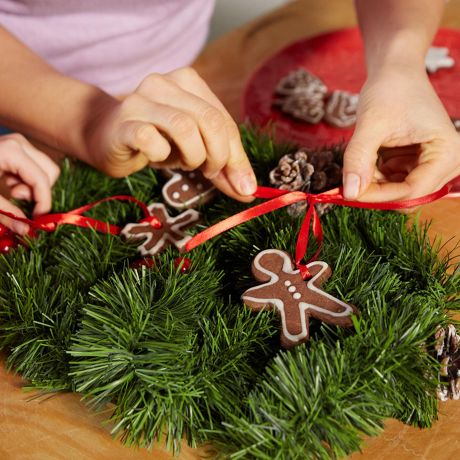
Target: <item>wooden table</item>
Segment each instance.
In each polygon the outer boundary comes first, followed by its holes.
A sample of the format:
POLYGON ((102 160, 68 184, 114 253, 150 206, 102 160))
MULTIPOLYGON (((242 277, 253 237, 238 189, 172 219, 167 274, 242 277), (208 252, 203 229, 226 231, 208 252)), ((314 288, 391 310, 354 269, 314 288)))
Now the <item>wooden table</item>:
MULTIPOLYGON (((119 460, 170 459, 170 455, 159 449, 149 452, 144 450, 128 449, 110 438, 108 427, 101 427, 102 417, 88 411, 75 394, 62 394, 41 402, 37 400, 27 401, 30 396, 21 391, 22 382, 20 378, 7 372, 0 365, 0 458, 5 460, 54 459, 78 460, 95 459, 119 460)), ((197 60, 195 66, 235 117, 239 118, 239 107, 240 95, 245 81, 251 72, 265 59, 289 42, 304 36, 316 34, 323 31, 355 25, 355 18, 351 0, 300 0, 291 3, 234 31, 208 46, 197 60)), ((388 420, 383 436, 365 441, 364 453, 351 456, 353 460, 386 460, 390 458, 397 460, 449 460, 460 456, 460 401, 441 404, 439 420, 430 431, 408 427, 394 420, 388 420)), ((445 200, 425 207, 421 213, 423 219, 432 219, 431 237, 442 236, 445 240, 452 239, 445 247, 452 250, 458 238, 457 234, 460 227, 460 200, 445 200)), ((447 7, 443 26, 460 27, 460 0, 451 0, 447 7)), ((201 451, 184 447, 180 460, 198 459, 201 451)))

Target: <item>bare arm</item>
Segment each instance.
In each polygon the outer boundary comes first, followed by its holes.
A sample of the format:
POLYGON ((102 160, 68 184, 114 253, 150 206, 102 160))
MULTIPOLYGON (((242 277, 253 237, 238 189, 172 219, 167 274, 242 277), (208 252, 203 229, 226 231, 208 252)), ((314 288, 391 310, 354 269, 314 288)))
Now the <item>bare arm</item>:
POLYGON ((356 0, 357 13, 365 45, 368 78, 361 92, 355 131, 345 152, 344 165, 344 180, 345 196, 350 199, 357 198, 374 201, 385 201, 420 196, 436 190, 460 174, 460 139, 427 76, 424 64, 424 58, 442 17, 445 0, 356 0), (382 164, 376 174, 377 153, 381 147, 389 149, 388 155, 389 161, 382 164))
POLYGON ((413 66, 424 70, 424 58, 440 23, 444 8, 445 0, 355 0, 359 23, 365 45, 368 72, 372 73, 387 65, 413 66))
POLYGON ((91 124, 94 108, 117 103, 113 98, 98 88, 67 77, 56 71, 24 45, 4 28, 0 27, 0 86, 1 90, 0 105, 0 122, 15 130, 20 131, 52 147, 75 156, 83 161, 93 164, 86 143, 86 131, 91 124))

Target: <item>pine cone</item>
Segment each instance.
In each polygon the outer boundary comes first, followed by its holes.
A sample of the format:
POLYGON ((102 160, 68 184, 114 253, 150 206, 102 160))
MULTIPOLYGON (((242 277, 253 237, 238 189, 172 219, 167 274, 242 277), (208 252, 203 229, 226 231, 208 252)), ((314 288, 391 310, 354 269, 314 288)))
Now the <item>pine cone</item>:
POLYGON ((436 344, 435 346, 436 356, 441 365, 440 376, 441 383, 438 389, 438 397, 442 402, 451 399, 457 400, 460 399, 460 335, 458 334, 454 325, 450 324, 445 328, 439 327, 435 334, 436 344))
POLYGON ((273 101, 273 105, 278 106, 282 112, 295 118, 314 124, 319 122, 323 117, 325 113, 325 99, 327 92, 327 88, 321 80, 312 74, 303 69, 297 69, 281 79, 276 88, 275 93, 276 95, 273 101))
MULTIPOLYGON (((303 149, 297 150, 297 152, 285 155, 280 159, 277 167, 271 171, 269 176, 271 184, 280 189, 292 191, 300 191, 316 193, 320 193, 336 187, 341 184, 342 167, 337 163, 333 152, 329 150, 318 152, 303 149)), ((288 208, 288 212, 291 216, 296 217, 305 211, 307 206, 307 202, 300 202, 292 205, 288 208)), ((317 211, 321 216, 332 208, 332 204, 317 204, 317 211)))
POLYGON ((276 88, 275 93, 281 96, 288 96, 296 93, 303 92, 306 90, 312 93, 319 93, 325 96, 327 92, 327 88, 323 82, 318 78, 304 69, 300 68, 291 72, 286 76, 281 79, 276 88))
POLYGON ((308 192, 310 187, 310 180, 315 168, 308 162, 308 153, 302 150, 300 150, 292 154, 286 154, 280 159, 277 167, 271 171, 269 176, 271 184, 282 190, 297 191, 303 191, 308 192))

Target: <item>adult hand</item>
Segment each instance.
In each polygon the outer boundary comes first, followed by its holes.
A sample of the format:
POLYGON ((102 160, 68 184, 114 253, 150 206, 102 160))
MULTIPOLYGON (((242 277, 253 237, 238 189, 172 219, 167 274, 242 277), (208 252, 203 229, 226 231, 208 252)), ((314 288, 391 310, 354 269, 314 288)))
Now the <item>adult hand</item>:
POLYGON ((435 92, 425 72, 409 68, 391 68, 383 69, 367 81, 361 93, 355 132, 345 152, 344 165, 344 190, 346 198, 373 201, 384 201, 405 199, 418 197, 435 191, 460 174, 460 138, 442 104, 435 92), (386 149, 380 160, 379 169, 376 174, 376 162, 378 152, 382 147, 386 149))
MULTIPOLYGON (((33 214, 38 215, 51 211, 51 189, 59 175, 60 169, 48 156, 31 145, 21 134, 9 134, 0 137, 0 175, 4 177, 5 183, 10 190, 10 194, 12 198, 30 201, 34 199, 35 203, 33 214)), ((0 216, 0 222, 15 232, 22 235, 28 233, 28 226, 21 222, 15 221, 4 216, 0 216)), ((0 196, 0 209, 14 214, 21 217, 25 217, 24 213, 16 206, 11 203, 7 198, 0 196)))
POLYGON ((88 150, 95 152, 94 165, 108 174, 117 177, 125 176, 138 170, 149 164, 158 168, 180 168, 186 170, 201 169, 205 177, 211 180, 221 191, 234 198, 244 201, 249 201, 256 188, 256 180, 250 164, 242 145, 238 128, 222 104, 193 69, 185 68, 163 75, 153 74, 146 78, 134 92, 121 102, 114 101, 107 106, 100 107, 88 134, 88 150))

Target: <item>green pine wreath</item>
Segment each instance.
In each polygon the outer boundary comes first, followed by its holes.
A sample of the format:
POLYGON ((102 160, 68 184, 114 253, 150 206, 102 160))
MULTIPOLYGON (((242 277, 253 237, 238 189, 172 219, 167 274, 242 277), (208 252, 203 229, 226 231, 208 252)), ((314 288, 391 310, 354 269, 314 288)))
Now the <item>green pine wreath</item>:
MULTIPOLYGON (((183 437, 193 446, 208 442, 218 447, 221 457, 236 459, 330 459, 344 456, 360 449, 362 436, 379 434, 385 418, 394 417, 413 426, 429 427, 437 417, 438 362, 431 353, 436 327, 447 324, 449 312, 460 307, 460 273, 449 256, 439 257, 440 241, 430 245, 426 225, 409 225, 404 214, 338 207, 322 218, 325 240, 321 256, 334 270, 324 290, 358 307, 361 314, 347 330, 311 321, 311 341, 288 352, 279 348, 278 317, 271 312, 251 313, 240 301, 241 292, 255 284, 250 273, 251 260, 263 249, 276 248, 293 252, 302 217, 292 218, 282 209, 230 230, 186 255, 193 261, 189 273, 181 273, 174 262, 178 251, 168 250, 156 257, 153 268, 132 269, 131 263, 139 258, 135 247, 114 236, 70 226, 59 227, 54 233, 41 235, 0 258, 0 348, 8 354, 7 366, 23 375, 29 386, 46 392, 77 391, 93 408, 100 409, 112 404, 113 433, 128 444, 149 447, 160 441, 177 454, 183 437)), ((54 191, 53 212, 63 212, 111 195, 130 194, 146 203, 161 200, 162 178, 150 168, 125 179, 110 179, 88 167, 66 160, 54 191)), ((269 137, 243 128, 243 138, 260 183, 268 185, 268 173, 293 146, 274 144, 269 137)), ((130 203, 105 202, 89 212, 93 217, 120 225, 140 219, 139 210, 130 203)), ((198 231, 247 207, 222 196, 200 209, 205 221, 193 231, 198 231)))

